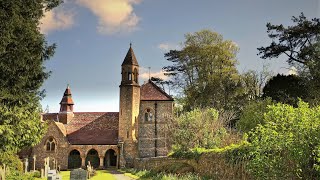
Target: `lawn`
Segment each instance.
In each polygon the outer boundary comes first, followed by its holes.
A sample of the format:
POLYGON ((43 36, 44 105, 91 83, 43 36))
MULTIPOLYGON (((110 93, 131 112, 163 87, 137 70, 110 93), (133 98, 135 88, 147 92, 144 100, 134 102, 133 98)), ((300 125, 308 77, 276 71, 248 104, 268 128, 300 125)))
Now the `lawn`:
MULTIPOLYGON (((115 180, 115 179, 112 174, 111 174, 106 170, 97 170, 96 173, 96 175, 89 179, 92 180, 115 180)), ((70 180, 70 171, 61 171, 60 173, 62 177, 62 180, 70 180)), ((45 178, 41 179, 40 178, 36 178, 36 180, 46 180, 45 178)))

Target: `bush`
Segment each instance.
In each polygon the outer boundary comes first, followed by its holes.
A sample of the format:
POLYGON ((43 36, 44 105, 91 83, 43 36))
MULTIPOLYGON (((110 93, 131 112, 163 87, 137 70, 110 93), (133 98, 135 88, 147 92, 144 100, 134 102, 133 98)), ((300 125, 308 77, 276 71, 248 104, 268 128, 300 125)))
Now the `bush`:
POLYGON ((20 171, 16 171, 17 170, 13 171, 9 171, 11 172, 6 176, 6 180, 34 180, 34 178, 33 173, 27 173, 25 174, 20 171))
POLYGON ((21 171, 22 173, 23 167, 22 163, 17 155, 12 153, 4 152, 6 153, 0 153, 0 165, 4 166, 3 165, 5 164, 7 168, 8 167, 11 169, 9 170, 14 170, 21 171))
POLYGON ((320 163, 319 159, 320 155, 319 151, 320 143, 320 107, 310 108, 307 103, 299 102, 297 108, 283 104, 272 105, 268 107, 268 111, 264 116, 265 125, 258 125, 253 131, 249 133, 248 140, 251 144, 248 153, 250 157, 247 167, 250 173, 256 177, 256 179, 320 179, 320 172, 318 168, 320 163))
POLYGON ((253 101, 249 102, 244 108, 240 116, 240 118, 238 122, 236 124, 236 128, 243 132, 248 132, 253 129, 259 124, 264 124, 264 118, 263 120, 264 113, 266 113, 268 109, 267 106, 273 104, 271 98, 266 98, 268 99, 253 101))

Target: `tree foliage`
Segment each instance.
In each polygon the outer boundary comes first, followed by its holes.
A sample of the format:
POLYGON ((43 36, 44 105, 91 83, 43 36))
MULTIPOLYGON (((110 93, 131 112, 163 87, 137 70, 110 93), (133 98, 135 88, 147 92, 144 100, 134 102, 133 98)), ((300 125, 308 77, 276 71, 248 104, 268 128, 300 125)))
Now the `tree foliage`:
POLYGON ((310 97, 308 87, 305 80, 302 78, 298 76, 294 75, 283 75, 277 74, 279 75, 275 76, 269 80, 263 89, 263 98, 270 97, 275 101, 296 106, 299 100, 299 98, 303 100, 307 100, 310 97))
POLYGON ((47 79, 49 75, 45 70, 43 65, 44 61, 50 58, 54 54, 55 44, 48 45, 43 34, 39 33, 39 20, 44 14, 43 10, 45 9, 49 10, 60 2, 59 0, 20 1, 2 0, 0 3, 0 102, 10 106, 21 105, 38 101, 43 94, 44 93, 39 90, 45 79, 47 79))
POLYGON ((247 104, 244 107, 240 116, 240 118, 238 122, 237 120, 236 127, 237 129, 243 132, 248 132, 254 129, 259 124, 264 125, 264 117, 263 119, 264 113, 266 113, 268 109, 268 105, 272 105, 273 103, 271 99, 269 98, 265 98, 267 99, 259 99, 251 101, 247 104))
POLYGON ((306 65, 311 61, 318 60, 320 56, 316 52, 317 43, 319 39, 320 31, 320 19, 316 18, 309 20, 302 14, 298 17, 292 17, 292 21, 296 25, 285 27, 282 24, 278 25, 272 25, 271 23, 267 23, 267 30, 268 36, 272 39, 272 43, 266 47, 262 47, 258 48, 259 54, 263 59, 270 58, 276 58, 282 55, 286 55, 288 63, 296 63, 306 65))
POLYGON ((211 148, 222 147, 230 143, 236 139, 236 136, 230 133, 226 127, 226 123, 222 119, 218 118, 218 111, 214 109, 210 108, 208 109, 196 109, 192 111, 182 114, 177 118, 174 121, 175 124, 170 128, 172 132, 171 134, 174 150, 187 151, 194 148, 205 148, 209 149, 211 148))
POLYGON ((310 20, 305 17, 302 12, 301 15, 297 17, 291 17, 294 25, 285 27, 284 25, 273 25, 270 23, 267 24, 267 30, 268 36, 272 39, 272 43, 268 46, 258 48, 261 58, 266 59, 277 58, 282 55, 286 56, 288 64, 295 66, 298 70, 301 77, 305 78, 307 84, 310 97, 309 96, 309 101, 313 104, 318 104, 320 101, 320 96, 318 92, 320 89, 320 45, 320 18, 314 18, 310 20))
POLYGON ((310 108, 307 103, 299 102, 297 109, 287 104, 278 104, 269 106, 267 111, 264 116, 265 125, 258 125, 253 131, 249 133, 250 151, 249 153, 251 158, 249 158, 248 165, 249 171, 258 179, 319 179, 320 177, 319 165, 320 131, 320 120, 319 116, 320 112, 320 107, 310 108))
POLYGON ((0 145, 0 153, 5 152, 10 152, 15 153, 24 147, 34 145, 40 141, 41 136, 45 130, 40 120, 40 105, 39 100, 43 97, 44 93, 40 89, 44 81, 49 76, 49 72, 45 72, 44 61, 49 59, 54 53, 55 45, 48 45, 43 34, 39 32, 39 21, 43 16, 45 11, 50 10, 58 5, 62 1, 58 0, 15 1, 9 0, 2 0, 0 3, 0 145))
POLYGON ((186 110, 190 110, 196 108, 213 107, 218 110, 227 109, 231 109, 234 104, 232 100, 238 96, 238 91, 237 87, 241 85, 239 82, 240 78, 236 66, 237 63, 236 56, 238 49, 237 45, 231 41, 223 39, 222 35, 209 30, 203 30, 198 32, 186 34, 185 37, 185 41, 181 50, 172 50, 165 54, 166 59, 174 64, 163 68, 167 75, 171 76, 175 86, 181 88, 184 95, 185 101, 184 105, 186 110))

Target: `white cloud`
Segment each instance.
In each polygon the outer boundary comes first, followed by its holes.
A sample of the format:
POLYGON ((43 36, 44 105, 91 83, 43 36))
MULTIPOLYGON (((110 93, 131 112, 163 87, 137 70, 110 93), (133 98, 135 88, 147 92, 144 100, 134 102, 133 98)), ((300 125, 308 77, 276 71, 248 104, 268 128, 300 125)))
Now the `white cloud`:
POLYGON ((44 17, 40 20, 40 25, 39 25, 41 33, 47 34, 53 31, 58 30, 62 30, 67 29, 73 26, 74 24, 74 13, 70 11, 66 11, 66 10, 61 8, 57 8, 50 11, 47 11, 44 13, 44 17))
POLYGON ((167 51, 177 49, 181 48, 177 45, 173 43, 169 43, 165 42, 167 43, 160 43, 158 46, 159 49, 165 52, 169 52, 167 51))
POLYGON ((111 34, 121 32, 130 32, 136 30, 140 19, 133 11, 133 4, 137 4, 141 2, 141 0, 77 0, 78 4, 87 8, 98 17, 98 24, 97 28, 100 33, 105 34, 111 34))
POLYGON ((288 75, 297 75, 297 69, 293 66, 291 66, 288 72, 288 75))
MULTIPOLYGON (((150 73, 150 77, 155 77, 160 78, 164 80, 167 80, 169 77, 163 74, 166 73, 162 70, 158 71, 152 71, 151 69, 150 73)), ((144 67, 140 68, 140 77, 142 81, 148 80, 149 78, 149 69, 147 68, 142 68, 144 67)))

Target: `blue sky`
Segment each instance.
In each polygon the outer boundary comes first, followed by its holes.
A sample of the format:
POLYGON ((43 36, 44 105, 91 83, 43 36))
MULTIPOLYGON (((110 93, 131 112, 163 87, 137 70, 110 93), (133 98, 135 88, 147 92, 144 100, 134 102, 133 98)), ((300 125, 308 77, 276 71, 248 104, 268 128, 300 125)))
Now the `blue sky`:
POLYGON ((320 17, 319 7, 319 0, 197 0, 70 0, 66 0, 64 4, 46 14, 42 21, 41 30, 46 36, 49 43, 57 43, 57 48, 54 57, 46 62, 46 69, 52 71, 51 77, 44 83, 43 87, 46 91, 46 96, 41 103, 44 109, 49 106, 49 112, 58 112, 59 104, 66 86, 70 84, 75 104, 74 108, 76 112, 85 111, 106 111, 110 112, 119 110, 119 99, 120 67, 131 42, 140 66, 141 83, 148 77, 147 67, 151 67, 151 75, 161 75, 161 68, 168 64, 163 54, 169 49, 176 49, 184 39, 184 34, 198 31, 204 29, 211 29, 223 35, 225 39, 231 40, 238 44, 240 50, 237 57, 239 62, 238 69, 241 72, 251 69, 260 70, 264 62, 270 64, 270 69, 275 72, 286 73, 288 67, 284 59, 276 60, 262 60, 257 55, 257 47, 268 45, 270 41, 266 33, 266 23, 290 25, 292 16, 298 16, 302 11, 309 18, 320 17))

